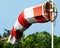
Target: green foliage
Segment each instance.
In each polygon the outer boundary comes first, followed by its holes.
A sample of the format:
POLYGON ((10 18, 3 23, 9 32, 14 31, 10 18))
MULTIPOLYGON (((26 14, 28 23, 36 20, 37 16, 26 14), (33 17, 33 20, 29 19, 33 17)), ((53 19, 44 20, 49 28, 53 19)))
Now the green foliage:
POLYGON ((0 37, 0 48, 3 48, 3 42, 0 37))
POLYGON ((3 38, 6 37, 7 37, 11 34, 10 33, 11 30, 4 29, 5 31, 3 34, 3 38))
MULTIPOLYGON (((7 39, 6 41, 2 41, 0 37, 0 48, 51 48, 51 36, 48 32, 44 31, 42 32, 37 32, 33 34, 31 34, 25 37, 24 33, 23 35, 19 43, 21 43, 17 46, 13 45, 7 43, 7 39)), ((54 48, 60 48, 60 37, 58 37, 54 35, 54 48)))
POLYGON ((3 38, 6 37, 7 37, 6 31, 5 33, 4 31, 3 38))
POLYGON ((8 35, 9 37, 11 30, 4 29, 7 37, 8 35))
POLYGON ((31 48, 51 48, 51 37, 49 33, 43 33, 45 32, 41 33, 37 32, 34 34, 30 35, 26 37, 24 41, 25 43, 25 47, 27 47, 27 46, 31 48))
POLYGON ((0 33, 0 38, 2 38, 2 35, 0 33))

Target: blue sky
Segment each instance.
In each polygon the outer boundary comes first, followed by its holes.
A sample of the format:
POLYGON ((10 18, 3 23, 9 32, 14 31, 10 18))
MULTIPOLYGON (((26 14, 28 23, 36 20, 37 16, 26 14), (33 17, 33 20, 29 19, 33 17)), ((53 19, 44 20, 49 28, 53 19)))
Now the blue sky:
MULTIPOLYGON (((48 0, 33 0, 35 1, 31 0, 0 0, 0 34, 3 34, 4 33, 4 29, 10 29, 11 30, 18 16, 21 12, 23 9, 33 6, 44 3, 44 2, 48 0)), ((51 34, 51 22, 47 22, 49 23, 43 23, 45 24, 40 23, 36 23, 31 25, 30 28, 28 28, 25 32, 24 30, 25 35, 28 35, 36 32, 47 31, 51 34)), ((59 14, 60 16, 60 5, 59 7, 60 0, 56 0, 54 1, 58 9, 58 13, 59 11, 58 16, 56 20, 56 24, 54 28, 54 34, 58 36, 60 36, 60 21, 59 16, 60 18, 59 14)))

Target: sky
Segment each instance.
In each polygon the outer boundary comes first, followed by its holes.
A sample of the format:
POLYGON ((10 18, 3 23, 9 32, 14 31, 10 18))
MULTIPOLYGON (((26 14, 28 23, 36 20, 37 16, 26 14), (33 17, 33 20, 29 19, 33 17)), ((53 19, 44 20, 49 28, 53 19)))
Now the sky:
MULTIPOLYGON (((21 12, 23 10, 26 8, 38 5, 43 3, 47 1, 48 0, 0 0, 0 34, 3 34, 4 33, 4 29, 6 29, 11 30, 18 16, 21 12)), ((25 32, 24 30, 25 35, 27 35, 38 32, 46 31, 50 33, 51 35, 51 22, 47 22, 49 23, 35 23, 30 26, 25 32)), ((60 21, 59 16, 60 18, 59 14, 60 16, 60 5, 59 7, 60 0, 54 0, 55 3, 57 7, 58 11, 58 15, 56 21, 56 23, 54 29, 54 35, 60 36, 60 21)))

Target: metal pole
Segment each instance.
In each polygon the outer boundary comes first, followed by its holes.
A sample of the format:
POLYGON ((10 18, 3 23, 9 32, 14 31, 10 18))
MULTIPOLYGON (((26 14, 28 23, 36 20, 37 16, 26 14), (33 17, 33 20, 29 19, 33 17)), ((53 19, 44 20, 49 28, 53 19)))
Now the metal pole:
MULTIPOLYGON (((52 39, 51 48, 54 48, 54 22, 52 22, 52 39)), ((52 11, 52 13, 52 21, 54 18, 53 19, 54 14, 52 11)), ((52 1, 52 9, 53 7, 53 0, 52 1)))
POLYGON ((54 48, 54 22, 52 22, 52 48, 54 48))

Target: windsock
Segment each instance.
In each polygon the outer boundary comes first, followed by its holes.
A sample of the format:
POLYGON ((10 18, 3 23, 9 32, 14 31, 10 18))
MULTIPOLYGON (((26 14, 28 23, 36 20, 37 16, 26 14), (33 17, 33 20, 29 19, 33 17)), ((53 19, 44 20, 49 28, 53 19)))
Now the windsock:
POLYGON ((50 4, 48 2, 44 4, 42 4, 28 8, 24 9, 20 14, 17 19, 13 27, 9 37, 8 39, 8 43, 14 44, 18 44, 20 39, 21 39, 23 32, 30 26, 31 26, 32 23, 44 23, 49 21, 50 17, 50 10, 49 12, 50 8, 50 4))

